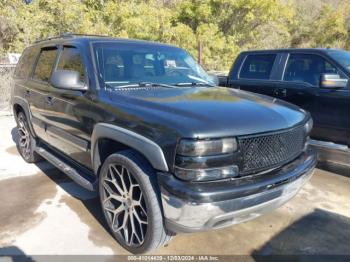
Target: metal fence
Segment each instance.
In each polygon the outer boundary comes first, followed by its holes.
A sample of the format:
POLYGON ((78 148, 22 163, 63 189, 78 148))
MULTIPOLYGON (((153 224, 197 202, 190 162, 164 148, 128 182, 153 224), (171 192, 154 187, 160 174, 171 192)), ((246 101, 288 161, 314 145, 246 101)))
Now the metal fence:
POLYGON ((15 64, 0 64, 0 75, 11 74, 13 73, 16 66, 15 64))
POLYGON ((8 109, 9 107, 10 97, 12 85, 12 78, 15 68, 16 65, 12 64, 0 64, 0 110, 8 109))
POLYGON ((4 64, 9 63, 8 55, 6 54, 4 54, 0 53, 0 65, 4 64))

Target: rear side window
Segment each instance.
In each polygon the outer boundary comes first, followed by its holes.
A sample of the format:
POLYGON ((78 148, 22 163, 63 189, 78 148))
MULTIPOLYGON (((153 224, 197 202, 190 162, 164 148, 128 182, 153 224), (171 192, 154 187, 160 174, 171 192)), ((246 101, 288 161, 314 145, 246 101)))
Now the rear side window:
POLYGON ((247 56, 241 69, 239 77, 241 78, 252 79, 269 79, 276 56, 277 55, 271 54, 258 54, 256 55, 249 55, 247 56))
POLYGON ((30 48, 25 49, 22 54, 20 59, 16 67, 15 73, 15 77, 20 78, 27 78, 30 74, 34 64, 37 52, 36 52, 35 48, 28 47, 30 48))
POLYGON ((318 55, 310 54, 290 54, 286 67, 284 78, 285 81, 303 82, 308 83, 314 86, 319 86, 320 77, 322 73, 337 73, 337 69, 322 57, 318 55))
POLYGON ((51 75, 52 70, 56 57, 57 53, 57 49, 55 48, 53 49, 43 49, 40 54, 36 67, 34 72, 33 79, 41 81, 48 82, 49 79, 51 75))
POLYGON ((64 47, 64 48, 60 56, 57 68, 57 70, 67 70, 76 71, 80 73, 80 80, 84 83, 85 73, 84 67, 83 63, 82 58, 78 49, 74 47, 64 47))

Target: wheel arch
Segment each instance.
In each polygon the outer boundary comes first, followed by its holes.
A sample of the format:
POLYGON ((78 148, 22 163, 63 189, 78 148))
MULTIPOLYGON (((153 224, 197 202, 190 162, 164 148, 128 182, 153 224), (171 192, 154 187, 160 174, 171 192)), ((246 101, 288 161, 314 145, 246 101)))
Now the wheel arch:
POLYGON ((101 155, 101 151, 99 147, 101 141, 105 139, 111 140, 115 142, 116 147, 122 150, 127 148, 136 150, 139 153, 149 162, 154 169, 167 172, 169 169, 162 150, 159 145, 147 138, 141 135, 131 131, 111 124, 103 123, 97 123, 94 128, 91 139, 91 158, 93 169, 95 174, 98 174, 100 168, 104 160, 108 154, 107 152, 106 156, 101 155))
POLYGON ((32 134, 34 137, 36 136, 33 128, 31 120, 32 120, 28 103, 25 99, 24 99, 20 97, 16 96, 12 98, 12 108, 14 117, 17 123, 17 116, 20 111, 22 111, 25 115, 27 119, 28 123, 28 125, 32 134))

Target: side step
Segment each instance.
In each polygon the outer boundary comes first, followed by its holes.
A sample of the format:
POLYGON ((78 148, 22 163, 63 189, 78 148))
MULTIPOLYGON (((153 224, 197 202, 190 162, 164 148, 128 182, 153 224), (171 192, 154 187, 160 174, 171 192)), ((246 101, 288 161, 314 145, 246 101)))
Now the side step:
POLYGON ((93 182, 86 178, 82 175, 77 170, 73 168, 58 157, 53 154, 46 149, 42 147, 36 147, 35 151, 45 159, 56 167, 67 175, 74 181, 81 186, 88 190, 93 191, 96 189, 96 185, 93 182))
POLYGON ((350 153, 350 150, 348 146, 346 145, 338 144, 331 142, 322 141, 316 140, 310 140, 310 145, 316 147, 331 150, 338 151, 342 151, 348 153, 350 153))
POLYGON ((349 162, 350 156, 350 148, 346 145, 336 144, 332 142, 319 141, 315 140, 311 140, 310 142, 310 146, 313 147, 318 150, 318 158, 319 162, 330 162, 347 166, 350 166, 349 162))

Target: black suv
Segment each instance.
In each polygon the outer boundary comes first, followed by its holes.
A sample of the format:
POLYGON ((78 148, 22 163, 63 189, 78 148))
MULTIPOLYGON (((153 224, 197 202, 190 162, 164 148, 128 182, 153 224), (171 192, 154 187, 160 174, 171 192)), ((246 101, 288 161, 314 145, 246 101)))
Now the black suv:
POLYGON ((143 41, 117 39, 105 37, 67 35, 38 42, 24 51, 15 72, 15 85, 12 96, 13 111, 18 125, 18 149, 23 158, 30 163, 39 161, 40 156, 46 159, 88 190, 98 190, 104 215, 113 235, 122 246, 134 253, 145 252, 160 247, 177 232, 192 232, 220 228, 254 218, 281 205, 293 197, 312 174, 316 163, 316 153, 308 147, 308 137, 312 124, 310 116, 299 108, 278 100, 237 90, 213 86, 212 78, 182 49, 168 45, 143 41))
POLYGON ((282 49, 276 50, 247 51, 240 54, 234 63, 229 74, 228 80, 219 75, 221 85, 254 92, 282 99, 297 105, 310 112, 314 122, 314 128, 311 134, 312 141, 310 143, 320 149, 322 160, 328 160, 333 162, 348 163, 350 152, 350 119, 348 115, 350 111, 350 52, 339 49, 282 49))

